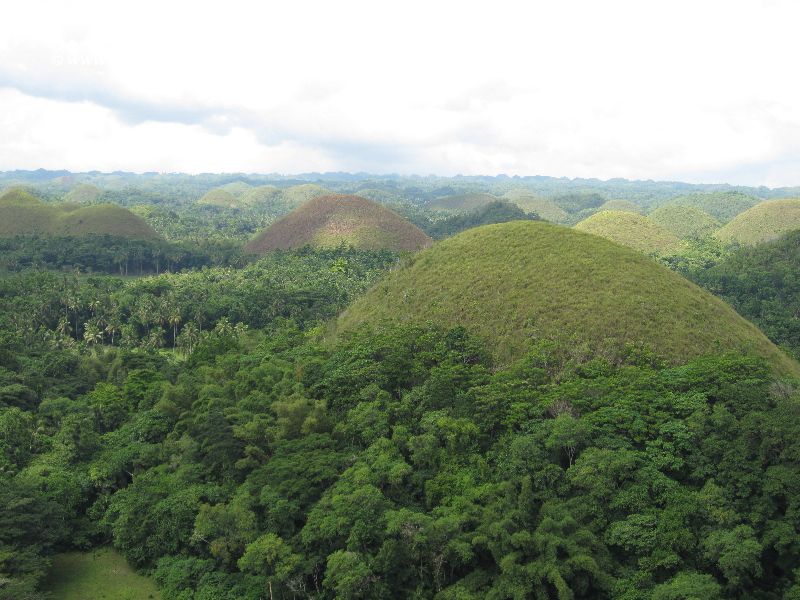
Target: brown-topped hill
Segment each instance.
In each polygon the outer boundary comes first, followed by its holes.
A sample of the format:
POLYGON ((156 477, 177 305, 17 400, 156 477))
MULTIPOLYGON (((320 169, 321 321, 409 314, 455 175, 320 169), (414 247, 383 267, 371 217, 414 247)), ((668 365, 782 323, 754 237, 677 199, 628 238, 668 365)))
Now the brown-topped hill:
POLYGON ((387 249, 397 251, 414 251, 432 244, 431 240, 422 230, 387 208, 362 197, 349 195, 327 195, 310 200, 274 223, 251 240, 245 247, 246 252, 260 254, 271 250, 299 248, 308 245, 318 247, 335 247, 343 244, 362 249, 387 249))

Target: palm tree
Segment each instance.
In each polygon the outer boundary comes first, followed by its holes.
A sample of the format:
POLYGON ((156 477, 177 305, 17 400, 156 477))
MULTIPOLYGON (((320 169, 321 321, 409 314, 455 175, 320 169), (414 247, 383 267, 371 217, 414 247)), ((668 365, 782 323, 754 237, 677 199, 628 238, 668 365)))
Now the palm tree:
POLYGON ((186 323, 182 329, 177 344, 183 349, 186 354, 191 354, 199 340, 200 332, 197 326, 194 322, 191 321, 186 323))
POLYGON ((95 322, 88 322, 84 324, 84 332, 83 337, 85 342, 90 346, 92 346, 101 343, 103 339, 103 335, 102 332, 95 322))
POLYGON ((173 309, 169 317, 169 323, 173 329, 173 349, 174 351, 177 341, 177 329, 181 322, 181 314, 177 309, 173 309))

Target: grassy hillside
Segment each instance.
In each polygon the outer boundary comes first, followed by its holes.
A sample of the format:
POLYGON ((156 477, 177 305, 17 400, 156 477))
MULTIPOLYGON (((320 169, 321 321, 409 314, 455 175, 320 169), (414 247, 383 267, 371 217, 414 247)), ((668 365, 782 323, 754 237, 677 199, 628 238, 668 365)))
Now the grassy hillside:
POLYGON ((374 202, 357 196, 339 195, 329 195, 311 200, 274 223, 248 243, 245 247, 245 252, 262 253, 271 250, 297 248, 307 245, 318 247, 335 247, 343 244, 362 249, 388 249, 398 251, 407 250, 414 251, 431 243, 430 238, 417 227, 390 210, 374 202))
POLYGON ((776 239, 792 231, 800 229, 800 200, 796 199, 767 201, 757 205, 740 214, 717 232, 716 237, 725 242, 737 242, 744 245, 751 245, 776 239))
POLYGON ((162 597, 152 579, 136 574, 121 555, 109 548, 105 548, 88 552, 73 552, 57 555, 54 559, 50 574, 45 584, 45 589, 51 593, 54 600, 152 600, 162 597))
POLYGON ((158 233, 145 221, 125 208, 109 204, 102 204, 83 207, 76 210, 64 211, 57 221, 55 234, 70 236, 81 236, 93 234, 104 234, 139 239, 159 239, 158 233))
POLYGON ((676 205, 665 205, 648 214, 648 218, 681 239, 696 239, 709 236, 721 227, 721 223, 709 214, 695 207, 676 205))
POLYGON ((63 201, 69 203, 86 204, 96 202, 100 197, 103 191, 95 185, 82 183, 77 185, 73 188, 64 196, 63 201))
POLYGON ((423 323, 429 320, 447 326, 463 325, 480 336, 499 360, 514 360, 531 348, 537 338, 552 339, 588 357, 591 351, 615 353, 625 343, 643 343, 671 363, 679 363, 695 356, 736 349, 765 356, 778 371, 800 373, 800 367, 777 349, 762 333, 723 302, 692 283, 638 253, 595 236, 543 222, 514 222, 471 229, 441 242, 412 258, 407 267, 393 272, 341 315, 335 325, 337 337, 366 323, 377 327, 381 322, 423 323))
POLYGON ((242 196, 254 187, 242 181, 236 181, 221 186, 217 189, 221 189, 229 193, 238 198, 242 196))
POLYGON ((92 234, 105 234, 146 240, 159 238, 158 234, 143 219, 124 208, 109 204, 83 206, 70 203, 55 205, 45 204, 27 192, 15 189, 0 194, 0 236, 7 237, 23 235, 82 236, 92 234))
POLYGON ((312 199, 332 194, 330 190, 315 184, 303 184, 299 185, 293 186, 281 190, 281 198, 290 206, 296 207, 312 199))
POLYGON ((612 199, 601 205, 597 210, 600 211, 617 211, 630 212, 640 214, 643 212, 642 208, 632 202, 626 200, 612 199))
POLYGON ((198 201, 198 204, 208 205, 223 208, 240 208, 242 203, 230 192, 221 188, 214 188, 205 193, 198 201))
POLYGON ((695 193, 676 197, 669 201, 666 205, 685 206, 697 208, 709 214, 720 222, 725 223, 746 210, 758 204, 761 200, 754 196, 735 191, 725 192, 695 193))
POLYGON ((512 198, 507 195, 503 196, 524 210, 525 212, 534 213, 544 220, 555 223, 565 223, 569 218, 568 213, 558 206, 551 200, 531 195, 526 196, 515 194, 512 198))
POLYGON ((244 192, 239 198, 242 204, 246 206, 257 206, 272 202, 280 197, 280 193, 277 187, 270 185, 265 185, 261 186, 253 187, 244 192))
POLYGON ((427 207, 431 209, 452 212, 469 212, 485 206, 499 199, 489 194, 481 193, 467 193, 456 195, 448 196, 436 199, 428 203, 427 207))
POLYGON ((609 239, 617 243, 646 253, 675 251, 681 243, 677 236, 642 215, 620 211, 603 211, 595 214, 575 225, 575 229, 609 239))

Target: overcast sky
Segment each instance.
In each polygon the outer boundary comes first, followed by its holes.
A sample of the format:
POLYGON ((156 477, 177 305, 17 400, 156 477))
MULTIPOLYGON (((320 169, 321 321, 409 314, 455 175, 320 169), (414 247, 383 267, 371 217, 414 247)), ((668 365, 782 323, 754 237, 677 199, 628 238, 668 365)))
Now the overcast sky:
POLYGON ((498 174, 644 178, 771 185, 800 185, 800 46, 797 39, 800 3, 794 0, 504 1, 303 2, 134 2, 124 11, 119 2, 26 2, 4 2, 0 11, 0 168, 212 172, 366 171, 375 173, 498 174))

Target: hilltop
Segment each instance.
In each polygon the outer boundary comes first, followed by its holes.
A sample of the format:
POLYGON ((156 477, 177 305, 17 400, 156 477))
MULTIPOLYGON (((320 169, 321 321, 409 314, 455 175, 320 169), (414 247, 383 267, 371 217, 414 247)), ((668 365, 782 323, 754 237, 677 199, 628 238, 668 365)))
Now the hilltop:
POLYGON ((549 223, 519 221, 470 229, 414 256, 406 267, 391 273, 337 319, 335 338, 364 325, 379 327, 382 322, 423 323, 430 321, 446 327, 463 326, 479 335, 498 359, 508 361, 521 357, 539 339, 549 339, 586 356, 604 352, 618 352, 623 344, 643 344, 671 363, 680 363, 697 356, 737 349, 766 357, 778 371, 799 373, 800 367, 775 347, 759 330, 722 301, 647 257, 601 238, 549 223))
POLYGON ((483 207, 499 199, 492 195, 484 193, 466 193, 438 198, 428 203, 427 207, 434 210, 453 212, 469 212, 483 207))
POLYGON ((619 211, 601 211, 576 224, 575 229, 602 237, 645 253, 662 252, 676 251, 680 244, 679 238, 672 233, 646 217, 635 213, 619 211))
POLYGON ((716 237, 725 242, 735 242, 745 245, 751 245, 776 239, 790 232, 800 229, 800 200, 796 199, 767 201, 757 205, 740 214, 717 232, 716 237))
POLYGON ((668 201, 665 205, 694 207, 707 213, 722 223, 726 223, 737 215, 761 202, 758 197, 735 191, 727 191, 725 192, 695 193, 679 196, 668 201))
POLYGON ((263 253, 271 250, 297 248, 307 245, 319 247, 335 247, 343 244, 362 249, 388 249, 396 251, 414 251, 431 244, 430 238, 417 227, 387 208, 364 198, 348 195, 329 195, 312 199, 268 227, 245 246, 245 251, 253 253, 263 253))
POLYGON ((139 239, 159 239, 158 235, 148 223, 130 211, 117 205, 107 204, 84 206, 68 203, 57 205, 47 205, 25 190, 12 189, 0 194, 0 236, 9 237, 20 235, 66 236, 109 235, 139 239))
POLYGON ((648 218, 681 239, 696 239, 709 236, 721 227, 721 223, 709 214, 695 207, 678 205, 665 205, 648 214, 648 218))

